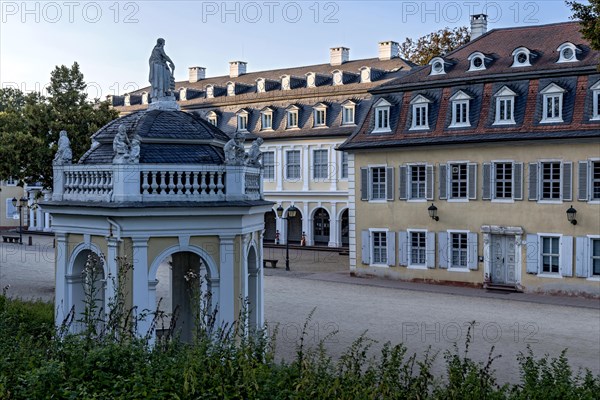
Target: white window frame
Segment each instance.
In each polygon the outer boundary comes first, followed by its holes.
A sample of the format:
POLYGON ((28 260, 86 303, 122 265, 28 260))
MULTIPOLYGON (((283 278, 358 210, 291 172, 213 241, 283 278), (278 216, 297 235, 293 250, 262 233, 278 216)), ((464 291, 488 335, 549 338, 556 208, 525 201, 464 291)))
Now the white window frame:
POLYGON ((424 229, 407 229, 407 240, 406 238, 407 244, 407 268, 413 269, 426 270, 428 269, 427 265, 427 261, 428 251, 431 251, 427 247, 427 240, 428 230, 424 229), (424 264, 412 264, 412 252, 413 248, 412 243, 412 236, 411 238, 412 233, 420 233, 424 234, 425 243, 424 252, 424 264))
POLYGON ((388 248, 389 246, 387 242, 387 238, 389 230, 388 228, 369 228, 369 237, 370 265, 368 266, 375 267, 384 267, 389 268, 388 261, 388 248), (375 233, 382 234, 385 240, 385 247, 383 253, 385 256, 385 263, 374 263, 374 252, 375 248, 374 243, 374 239, 375 233))
POLYGON ((580 51, 573 43, 569 42, 566 42, 562 44, 557 48, 558 55, 559 53, 559 58, 556 63, 566 63, 575 62, 579 61, 577 57, 578 52, 580 51), (563 51, 567 49, 571 49, 573 53, 573 57, 569 59, 565 58, 563 54, 563 51))
POLYGON ((339 70, 336 70, 332 72, 332 82, 334 86, 342 85, 344 84, 343 79, 343 72, 339 70))
POLYGON ((5 215, 6 219, 18 219, 18 211, 17 207, 13 206, 11 198, 6 198, 5 201, 5 215), (11 211, 13 212, 11 214, 10 210, 11 211))
POLYGON ((525 47, 519 47, 512 52, 513 60, 513 64, 510 66, 514 68, 527 67, 531 66, 531 51, 525 47), (524 53, 526 56, 526 61, 522 63, 518 61, 518 58, 521 53, 524 53))
POLYGON ((538 161, 538 203, 551 204, 563 204, 563 195, 562 191, 563 185, 563 173, 564 163, 562 160, 554 159, 544 159, 538 161), (560 193, 560 199, 543 199, 543 165, 550 163, 559 163, 560 165, 559 187, 560 193))
POLYGON ((429 105, 432 101, 421 95, 418 95, 410 102, 412 110, 412 117, 411 126, 410 130, 426 130, 430 129, 429 124, 429 105), (417 109, 424 110, 424 125, 417 125, 417 109))
POLYGON ((248 113, 246 112, 241 112, 237 114, 237 130, 240 132, 247 132, 248 130, 248 113), (240 122, 245 121, 243 124, 240 122))
POLYGON ((428 63, 431 67, 430 76, 442 75, 446 74, 445 67, 446 67, 444 59, 440 57, 435 57, 428 63), (435 70, 435 67, 437 63, 441 63, 441 69, 439 70, 435 70))
POLYGON ((281 78, 281 86, 282 90, 291 90, 291 79, 290 75, 282 75, 281 78))
POLYGON ((313 169, 312 177, 314 181, 326 181, 329 177, 329 168, 328 170, 329 162, 329 150, 321 148, 316 148, 318 149, 313 149, 312 154, 312 171, 313 169), (320 176, 323 171, 321 168, 323 168, 323 163, 315 164, 317 163, 317 159, 316 155, 317 153, 321 154, 325 154, 324 172, 324 176, 320 176), (317 176, 317 171, 319 171, 319 176, 317 176))
POLYGON ((515 164, 514 160, 491 160, 491 168, 490 172, 491 176, 490 189, 491 201, 498 203, 514 203, 515 193, 515 164), (510 198, 498 198, 497 195, 496 184, 497 180, 496 177, 497 165, 500 164, 511 164, 511 192, 512 194, 510 198))
POLYGON ((207 114, 207 121, 212 125, 216 127, 218 126, 218 118, 217 114, 213 111, 212 111, 207 114))
POLYGON ((540 123, 558 123, 563 122, 563 99, 565 90, 559 86, 553 83, 552 83, 545 87, 540 93, 543 95, 543 109, 542 118, 540 123), (548 100, 553 99, 552 108, 553 113, 554 111, 554 102, 558 100, 558 115, 553 115, 550 117, 547 116, 549 110, 548 105, 548 100))
POLYGON ((587 241, 586 245, 588 246, 588 258, 586 261, 588 264, 588 275, 587 280, 592 281, 600 281, 600 275, 593 275, 593 240, 600 240, 600 235, 587 235, 586 237, 587 241))
POLYGON ((537 276, 544 278, 562 278, 561 269, 562 271, 561 258, 562 260, 563 235, 554 233, 537 233, 538 241, 538 250, 537 254, 538 258, 538 272, 537 276), (558 272, 556 273, 543 271, 543 238, 558 238, 558 272))
POLYGON ((312 72, 308 72, 310 73, 306 73, 306 87, 309 88, 313 88, 317 86, 316 83, 317 76, 316 73, 312 72), (312 79, 312 83, 311 81, 312 79))
POLYGON ((368 190, 368 198, 370 203, 388 203, 387 182, 388 179, 387 174, 387 170, 388 166, 384 164, 379 165, 368 165, 368 177, 369 181, 368 190), (383 183, 377 183, 380 185, 382 184, 384 188, 384 193, 382 198, 373 199, 373 170, 377 168, 382 168, 384 171, 384 179, 383 183))
POLYGON ((256 87, 257 93, 262 93, 266 92, 266 80, 263 78, 260 78, 256 79, 256 87))
POLYGON ((427 174, 427 163, 407 163, 407 176, 406 180, 407 188, 406 187, 407 193, 407 201, 412 202, 424 202, 428 201, 427 198, 428 183, 427 174), (424 170, 424 193, 423 197, 418 197, 414 196, 412 189, 413 184, 412 176, 413 178, 412 172, 412 168, 421 166, 424 170))
MULTIPOLYGON (((504 85, 494 96, 496 100, 495 103, 495 120, 493 125, 512 125, 516 124, 514 115, 515 109, 516 93, 504 85), (510 119, 505 118, 501 119, 501 102, 510 100, 510 119)), ((505 114, 506 112, 506 106, 505 108, 505 114)))
POLYGON ((380 133, 391 132, 390 116, 391 104, 386 99, 381 99, 374 104, 375 124, 372 133, 380 133))
POLYGON ((593 204, 600 204, 600 197, 596 198, 593 197, 594 191, 594 163, 600 164, 600 158, 587 159, 588 163, 588 183, 587 181, 588 187, 588 203, 593 204))
POLYGON ((206 98, 214 98, 214 85, 207 85, 205 88, 206 98))
POLYGON ((469 235, 472 232, 469 230, 447 230, 447 236, 448 240, 447 249, 448 271, 453 272, 468 272, 472 271, 468 268, 469 257, 471 256, 470 252, 472 251, 468 241, 469 235), (452 237, 453 234, 466 234, 466 255, 467 265, 464 267, 454 267, 452 261, 453 260, 452 256, 452 252, 453 248, 452 246, 453 242, 452 237))
POLYGON ((301 150, 293 148, 285 150, 285 179, 291 182, 299 182, 302 178, 302 162, 301 164, 302 155, 301 150), (290 167, 289 160, 289 156, 290 152, 298 152, 298 163, 293 164, 293 166, 298 165, 298 177, 290 177, 289 174, 290 167))
POLYGON ((274 150, 268 150, 264 152, 263 153, 262 161, 263 171, 263 179, 269 182, 271 182, 275 181, 276 177, 276 173, 275 168, 276 163, 275 159, 276 153, 274 150), (272 154, 273 156, 273 163, 271 164, 267 164, 264 162, 267 154, 272 154), (266 171, 268 170, 272 170, 272 178, 271 176, 267 176, 266 171))
POLYGON ((470 65, 468 72, 478 71, 485 70, 486 68, 486 57, 483 53, 479 52, 473 52, 468 58, 470 65), (474 65, 475 60, 479 58, 482 62, 482 65, 478 67, 474 65))
POLYGON ((314 107, 313 114, 313 127, 317 128, 322 127, 327 127, 327 108, 324 106, 320 106, 318 107, 314 107), (318 117, 321 112, 323 116, 322 118, 322 122, 321 120, 320 122, 318 117))
POLYGON ((273 111, 261 111, 261 130, 266 131, 274 130, 273 129, 273 111), (267 122, 269 119, 270 123, 267 127, 266 121, 267 122))
POLYGON ((364 66, 360 68, 360 82, 363 83, 368 83, 372 81, 371 76, 371 68, 366 66, 364 66))
POLYGON ((473 98, 460 90, 450 98, 452 110, 452 121, 449 127, 451 128, 464 127, 471 127, 470 116, 470 100, 473 98), (458 115, 456 111, 456 105, 464 105, 466 109, 466 122, 459 122, 457 119, 458 115))
POLYGON ((236 94, 235 89, 236 91, 236 86, 234 82, 227 82, 226 87, 226 92, 227 96, 235 96, 236 94))
POLYGON ((447 191, 447 202, 469 202, 469 161, 449 161, 447 164, 447 182, 448 186, 447 191), (452 182, 453 184, 452 175, 452 166, 465 166, 466 170, 466 174, 465 187, 466 185, 465 197, 452 197, 452 182))
POLYGON ((591 88, 593 99, 592 103, 593 103, 592 115, 590 119, 590 120, 595 121, 596 121, 600 120, 600 81, 596 82, 591 88))
POLYGON ((339 179, 342 180, 348 180, 348 175, 349 169, 348 171, 349 166, 348 159, 348 153, 344 151, 340 151, 340 175, 339 179))
POLYGON ((355 125, 355 105, 353 104, 349 104, 342 106, 342 125, 355 125), (351 119, 347 119, 347 112, 351 114, 351 119))
POLYGON ((299 124, 299 112, 298 110, 294 108, 295 109, 288 109, 286 112, 286 129, 298 129, 299 127, 298 122, 299 124), (296 116, 295 117, 295 124, 293 125, 290 124, 290 120, 292 115, 296 116))

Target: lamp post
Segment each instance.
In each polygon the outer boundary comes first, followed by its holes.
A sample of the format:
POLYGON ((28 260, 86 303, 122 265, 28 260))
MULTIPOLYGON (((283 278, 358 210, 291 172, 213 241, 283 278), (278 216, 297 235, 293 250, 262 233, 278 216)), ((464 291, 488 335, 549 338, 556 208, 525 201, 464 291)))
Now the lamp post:
POLYGON ((285 262, 286 266, 286 271, 290 271, 289 262, 289 218, 295 218, 298 209, 293 205, 288 209, 286 217, 283 217, 283 212, 284 210, 281 204, 280 204, 276 211, 279 218, 286 219, 286 258, 285 262))
POLYGON ((24 197, 18 200, 17 199, 13 197, 12 202, 13 206, 17 208, 19 212, 19 244, 22 244, 22 208, 27 206, 27 199, 24 197))

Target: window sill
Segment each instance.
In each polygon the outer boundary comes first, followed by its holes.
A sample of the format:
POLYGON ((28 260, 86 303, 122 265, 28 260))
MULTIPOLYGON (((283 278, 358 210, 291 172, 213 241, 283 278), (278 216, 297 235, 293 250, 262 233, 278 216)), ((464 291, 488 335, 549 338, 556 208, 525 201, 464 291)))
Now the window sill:
POLYGON ((355 128, 356 124, 355 122, 345 122, 347 123, 342 123, 341 126, 347 126, 351 127, 354 126, 355 128))
POLYGON ((418 203, 425 203, 429 201, 425 198, 410 198, 406 200, 407 202, 418 203))
POLYGON ((544 120, 541 120, 540 123, 541 124, 561 123, 564 123, 564 120, 562 119, 548 119, 544 120))
POLYGON ((425 126, 421 127, 413 127, 409 128, 409 131, 423 131, 430 130, 430 127, 428 126, 425 126))
POLYGON ((492 199, 491 202, 494 203, 499 203, 512 204, 516 201, 513 199, 492 199))
POLYGON ((563 201, 561 200, 538 200, 537 203, 540 204, 563 204, 563 201))
POLYGON ((469 199, 456 198, 452 199, 453 198, 451 198, 447 199, 448 202, 461 203, 468 203, 469 201, 469 199))
POLYGON ((384 268, 389 268, 389 265, 385 264, 369 264, 369 267, 384 268))
POLYGON ((324 125, 314 125, 313 128, 316 129, 321 129, 328 128, 328 126, 324 125))
POLYGON ((387 128, 389 129, 375 129, 370 132, 372 133, 390 133, 392 132, 391 129, 387 128))
POLYGON ((590 119, 590 121, 600 121, 600 115, 596 116, 595 116, 590 119))
POLYGON ((471 124, 452 124, 447 128, 470 128, 471 126, 471 124))
POLYGON ((447 271, 452 272, 459 272, 463 273, 466 272, 470 272, 472 271, 468 268, 464 267, 457 268, 453 267, 451 267, 447 269, 449 270, 447 271))
POLYGON ((416 270, 426 270, 428 269, 426 265, 409 265, 408 264, 407 269, 416 270))
POLYGON ((492 126, 501 126, 516 125, 516 122, 514 121, 497 121, 493 123, 492 126))
POLYGON ((594 205, 596 204, 600 204, 600 199, 592 199, 594 200, 590 200, 586 203, 594 205))
POLYGON ((562 279, 563 277, 559 274, 545 273, 541 273, 537 275, 540 278, 545 278, 558 279, 562 279))
POLYGON ((594 276, 586 278, 586 281, 596 282, 600 282, 600 276, 594 276))
POLYGON ((380 204, 384 204, 388 202, 388 200, 386 199, 378 199, 374 200, 368 200, 369 203, 380 204))

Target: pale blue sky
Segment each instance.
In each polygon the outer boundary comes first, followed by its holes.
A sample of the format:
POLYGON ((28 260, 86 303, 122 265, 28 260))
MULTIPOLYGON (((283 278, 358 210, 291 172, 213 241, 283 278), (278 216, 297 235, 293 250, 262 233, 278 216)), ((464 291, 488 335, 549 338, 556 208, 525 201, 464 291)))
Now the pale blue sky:
POLYGON ((109 94, 120 94, 147 85, 147 60, 158 36, 166 38, 166 51, 176 64, 176 80, 187 80, 187 67, 196 65, 207 67, 207 76, 228 75, 228 62, 232 60, 246 60, 250 71, 329 62, 329 47, 342 45, 350 48, 350 59, 377 57, 377 42, 384 40, 402 41, 407 37, 415 38, 441 28, 469 25, 469 14, 485 12, 486 4, 490 20, 489 29, 568 21, 571 12, 562 0, 524 1, 461 1, 261 1, 249 2, 193 1, 83 1, 29 2, 0 0, 1 11, 0 30, 0 82, 3 86, 16 85, 26 92, 41 87, 49 81, 49 74, 55 65, 79 62, 88 84, 90 97, 103 97, 109 94))

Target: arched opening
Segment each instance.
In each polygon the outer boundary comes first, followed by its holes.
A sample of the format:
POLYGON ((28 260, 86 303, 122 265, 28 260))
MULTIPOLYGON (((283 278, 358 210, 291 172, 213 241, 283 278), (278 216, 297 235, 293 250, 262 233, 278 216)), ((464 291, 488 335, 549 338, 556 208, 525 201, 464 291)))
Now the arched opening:
POLYGON ((350 210, 346 209, 342 212, 340 219, 340 227, 341 243, 343 247, 348 247, 349 245, 349 211, 350 210))
POLYGON ((180 251, 163 258, 156 272, 156 279, 153 283, 154 287, 150 295, 150 308, 157 312, 155 322, 157 338, 168 335, 178 336, 182 342, 191 342, 196 328, 203 326, 210 329, 213 322, 213 303, 210 273, 206 263, 198 254, 187 251, 180 251))
POLYGON ((260 289, 258 257, 254 246, 251 246, 248 252, 247 258, 248 276, 248 327, 250 332, 254 332, 261 325, 260 318, 260 289))
POLYGON ((274 211, 270 211, 265 214, 264 219, 265 227, 265 231, 263 240, 266 242, 275 242, 276 234, 276 215, 274 211))
POLYGON ((71 331, 76 332, 80 332, 85 328, 91 324, 95 325, 99 327, 104 324, 105 320, 107 300, 105 292, 106 280, 104 270, 104 262, 101 256, 90 249, 83 249, 77 253, 72 263, 70 275, 67 276, 67 285, 69 298, 68 302, 69 306, 69 311, 73 310, 73 322, 71 326, 71 331))
POLYGON ((313 238, 315 245, 323 245, 327 246, 330 240, 330 220, 329 213, 323 208, 319 208, 314 212, 313 223, 313 238))
MULTIPOLYGON (((298 210, 295 217, 292 218, 288 217, 289 234, 288 237, 290 244, 300 244, 301 239, 302 235, 302 213, 298 210)), ((287 210, 286 215, 287 217, 287 210)))

